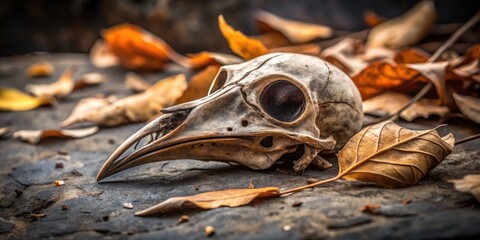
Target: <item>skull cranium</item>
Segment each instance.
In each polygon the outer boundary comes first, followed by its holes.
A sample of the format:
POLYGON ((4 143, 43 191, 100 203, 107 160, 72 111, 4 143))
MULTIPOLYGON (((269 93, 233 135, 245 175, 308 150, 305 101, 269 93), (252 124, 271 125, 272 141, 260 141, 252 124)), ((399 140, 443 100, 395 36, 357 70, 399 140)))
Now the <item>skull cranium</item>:
POLYGON ((152 162, 179 159, 187 159, 210 160, 239 163, 253 169, 266 169, 286 154, 301 151, 301 155, 294 163, 294 170, 301 173, 320 152, 333 152, 342 147, 361 127, 363 116, 361 105, 361 97, 357 89, 349 77, 337 68, 316 57, 298 54, 273 53, 265 55, 244 63, 222 67, 211 86, 209 95, 201 99, 171 107, 163 111, 164 114, 148 124, 125 141, 108 159, 97 176, 97 180, 132 167, 152 162), (148 135, 152 136, 150 142, 126 157, 120 158, 131 146, 140 141, 148 135))

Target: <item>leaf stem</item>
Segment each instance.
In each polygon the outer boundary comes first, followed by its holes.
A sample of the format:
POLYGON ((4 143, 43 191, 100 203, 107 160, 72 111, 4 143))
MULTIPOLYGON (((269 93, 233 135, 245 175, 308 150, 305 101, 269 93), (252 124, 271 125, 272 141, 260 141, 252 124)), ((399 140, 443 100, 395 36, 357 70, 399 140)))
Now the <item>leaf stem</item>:
POLYGON ((279 195, 283 195, 300 191, 301 190, 308 188, 310 188, 323 184, 339 179, 341 176, 342 175, 338 175, 332 178, 321 181, 314 183, 298 187, 290 189, 283 191, 280 192, 279 195))
POLYGON ((455 142, 455 146, 460 144, 464 143, 480 138, 480 133, 473 135, 459 140, 455 142))
MULTIPOLYGON (((478 11, 471 19, 456 31, 452 35, 447 41, 438 48, 435 52, 427 61, 427 63, 433 62, 439 58, 442 53, 458 40, 461 36, 478 22, 480 21, 480 11, 478 11)), ((389 120, 394 121, 398 119, 402 112, 414 104, 420 99, 427 94, 432 87, 434 83, 430 82, 422 88, 409 102, 395 113, 369 123, 370 126, 374 124, 379 123, 388 119, 389 120)))

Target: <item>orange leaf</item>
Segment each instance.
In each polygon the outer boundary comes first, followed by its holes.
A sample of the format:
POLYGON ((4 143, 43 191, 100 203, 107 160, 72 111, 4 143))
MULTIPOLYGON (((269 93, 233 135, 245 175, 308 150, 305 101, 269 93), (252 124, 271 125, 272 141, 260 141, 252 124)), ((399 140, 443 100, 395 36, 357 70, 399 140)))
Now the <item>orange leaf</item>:
POLYGON ((209 52, 204 51, 199 53, 193 54, 188 54, 189 59, 188 60, 188 66, 194 68, 200 68, 213 64, 217 64, 226 65, 235 64, 243 62, 243 60, 233 55, 223 53, 219 53, 209 52))
POLYGON ((178 104, 195 100, 207 96, 210 86, 220 68, 219 64, 209 66, 192 77, 187 89, 182 96, 177 100, 175 104, 178 104))
POLYGON ((177 197, 170 198, 163 202, 154 206, 134 214, 138 216, 144 216, 162 213, 167 213, 173 210, 180 210, 185 207, 193 206, 205 209, 211 209, 221 207, 236 207, 246 205, 253 201, 254 199, 264 197, 273 197, 279 195, 279 189, 275 187, 264 187, 266 188, 243 189, 230 189, 203 193, 191 196, 177 197))
POLYGON ((263 55, 269 52, 267 48, 258 40, 248 37, 241 32, 236 30, 227 23, 221 14, 218 18, 220 30, 228 42, 230 47, 232 51, 241 57, 247 60, 263 55))
POLYGON ((394 57, 394 61, 397 63, 424 63, 428 61, 429 55, 425 52, 421 50, 413 48, 409 48, 411 49, 406 49, 398 51, 394 57))
POLYGON ((369 27, 373 27, 378 25, 385 21, 385 18, 383 18, 378 15, 373 11, 372 10, 368 10, 364 12, 363 17, 364 21, 369 27))

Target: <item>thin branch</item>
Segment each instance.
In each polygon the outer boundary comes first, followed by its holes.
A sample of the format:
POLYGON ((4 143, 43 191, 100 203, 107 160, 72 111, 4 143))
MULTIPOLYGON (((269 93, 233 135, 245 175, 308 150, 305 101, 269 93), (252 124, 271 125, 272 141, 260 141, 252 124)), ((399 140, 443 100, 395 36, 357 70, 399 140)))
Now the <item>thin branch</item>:
POLYGON ((332 178, 321 181, 314 183, 298 187, 291 189, 286 190, 279 193, 279 195, 285 195, 291 193, 297 192, 304 189, 310 188, 323 184, 336 180, 340 178, 340 175, 338 175, 332 178))
POLYGON ((462 139, 455 142, 455 145, 458 145, 464 143, 480 138, 480 133, 473 135, 462 139))
MULTIPOLYGON (((427 63, 433 62, 439 58, 442 53, 458 40, 461 36, 478 22, 480 21, 480 10, 466 23, 461 27, 443 44, 442 44, 428 60, 427 63)), ((391 115, 385 117, 372 122, 368 125, 372 125, 387 120, 396 121, 401 114, 401 113, 414 104, 420 99, 427 94, 429 90, 433 87, 433 83, 430 82, 422 88, 410 101, 410 102, 403 107, 395 113, 391 115)))

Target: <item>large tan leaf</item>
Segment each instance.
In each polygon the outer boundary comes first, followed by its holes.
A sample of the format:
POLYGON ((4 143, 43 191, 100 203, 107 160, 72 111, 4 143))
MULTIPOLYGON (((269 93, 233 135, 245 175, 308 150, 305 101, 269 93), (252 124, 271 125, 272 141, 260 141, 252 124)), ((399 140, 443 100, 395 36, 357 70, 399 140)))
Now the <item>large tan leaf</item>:
POLYGON ((306 23, 283 18, 280 17, 265 11, 258 11, 255 15, 257 22, 257 26, 261 32, 266 32, 275 31, 279 32, 285 36, 289 41, 296 44, 309 42, 321 38, 327 38, 332 36, 333 32, 331 28, 322 25, 310 23, 306 23))
POLYGON ((189 84, 187 89, 181 97, 176 101, 175 105, 178 104, 195 100, 207 96, 210 86, 212 82, 217 74, 220 67, 219 65, 211 65, 206 68, 193 76, 189 84))
POLYGON ((191 196, 175 197, 168 199, 161 203, 147 209, 134 213, 138 216, 144 216, 163 213, 167 213, 173 210, 180 210, 185 207, 198 207, 204 209, 211 209, 221 207, 235 207, 249 204, 255 199, 263 197, 273 197, 279 195, 279 189, 274 187, 264 187, 266 188, 242 189, 230 189, 203 193, 191 196))
POLYGON ((40 107, 41 105, 49 103, 49 101, 38 97, 34 97, 28 94, 13 88, 0 88, 0 111, 25 111, 34 109, 40 107))
POLYGON ((232 51, 239 56, 247 60, 251 59, 268 53, 268 49, 258 40, 248 37, 241 32, 236 30, 228 24, 225 20, 221 14, 218 18, 219 23, 219 27, 221 32, 229 44, 232 51))
POLYGON ((77 68, 74 66, 70 66, 72 67, 67 68, 61 76, 56 82, 49 84, 45 84, 37 85, 29 84, 25 86, 26 91, 30 92, 36 96, 45 99, 62 98, 66 96, 72 92, 75 86, 75 82, 73 79, 73 75, 77 68))
POLYGON ((23 130, 17 131, 13 133, 13 137, 32 144, 38 144, 42 139, 49 138, 81 138, 89 136, 95 134, 99 129, 95 126, 87 128, 79 129, 64 130, 60 129, 36 130, 23 130))
POLYGON ((406 13, 396 18, 389 20, 374 27, 368 36, 367 45, 373 47, 386 47, 394 49, 398 49, 416 44, 424 37, 428 34, 436 19, 436 13, 433 1, 427 0, 419 3, 406 13))
POLYGON ((468 175, 463 178, 464 179, 453 180, 449 180, 449 182, 452 182, 457 190, 461 192, 466 192, 472 194, 480 203, 480 175, 468 175))
POLYGON ((403 128, 390 121, 380 123, 370 126, 364 129, 351 138, 344 147, 338 154, 339 168, 339 177, 352 180, 357 180, 367 182, 372 182, 386 188, 396 188, 410 186, 416 184, 420 180, 431 170, 435 167, 452 151, 455 141, 453 135, 449 134, 443 138, 439 136, 435 129, 425 130, 411 130, 403 128))
POLYGON ((111 126, 132 122, 146 121, 166 107, 173 105, 178 98, 182 96, 187 87, 186 79, 184 74, 179 74, 159 81, 144 92, 139 94, 132 95, 125 98, 113 101, 103 99, 90 99, 81 102, 77 105, 68 118, 61 123, 62 126, 68 126, 75 123, 90 122, 100 125, 111 126))
MULTIPOLYGON (((405 106, 410 102, 411 98, 410 96, 404 94, 391 92, 388 92, 383 94, 367 100, 363 102, 363 111, 366 113, 370 113, 381 112, 390 115, 398 112, 401 108, 405 106)), ((438 105, 437 101, 431 99, 427 99, 423 98, 425 99, 421 99, 408 108, 403 111, 400 116, 407 121, 411 121, 418 117, 422 117, 427 118, 431 115, 437 115, 442 117, 446 115, 449 111, 448 107, 438 105)))
POLYGON ((477 123, 480 124, 480 99, 469 96, 453 93, 453 97, 458 107, 464 116, 477 123))

